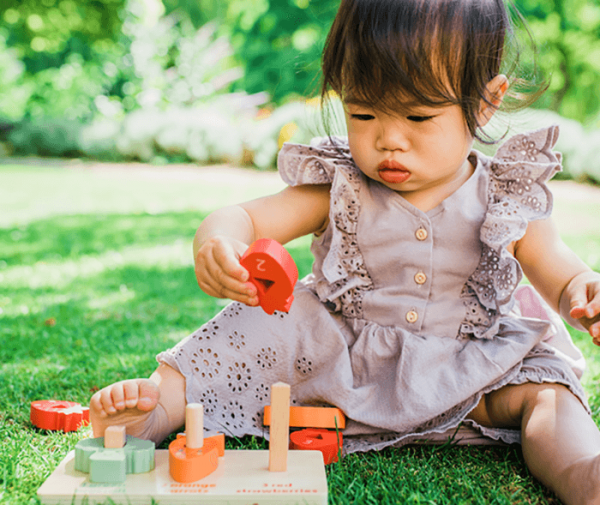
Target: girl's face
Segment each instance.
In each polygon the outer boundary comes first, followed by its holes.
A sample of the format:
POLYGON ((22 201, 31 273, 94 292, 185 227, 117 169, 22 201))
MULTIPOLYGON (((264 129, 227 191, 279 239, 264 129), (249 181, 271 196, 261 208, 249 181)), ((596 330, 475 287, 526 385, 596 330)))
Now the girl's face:
POLYGON ((420 195, 452 192, 471 175, 473 168, 467 158, 474 141, 466 126, 460 106, 454 105, 435 107, 414 106, 400 114, 394 115, 381 112, 369 106, 348 98, 344 101, 350 150, 356 164, 365 175, 406 196, 419 197, 420 195))

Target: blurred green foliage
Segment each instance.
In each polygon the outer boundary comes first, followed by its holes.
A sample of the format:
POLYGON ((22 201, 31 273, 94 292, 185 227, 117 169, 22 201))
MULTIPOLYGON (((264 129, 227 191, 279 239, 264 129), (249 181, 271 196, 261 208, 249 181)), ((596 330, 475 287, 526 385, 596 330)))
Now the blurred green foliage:
POLYGON ((276 103, 280 103, 290 96, 313 96, 317 88, 321 54, 327 33, 335 15, 339 1, 325 0, 258 0, 251 2, 244 0, 229 0, 227 20, 232 32, 232 41, 245 68, 245 77, 241 83, 249 92, 268 91, 276 103))
MULTIPOLYGON (((136 85, 136 71, 131 60, 132 28, 137 24, 143 26, 164 15, 176 14, 180 22, 184 17, 195 28, 217 19, 219 34, 230 38, 236 57, 245 72, 232 88, 252 93, 267 91, 274 103, 281 104, 292 97, 313 95, 318 83, 320 53, 339 0, 111 0, 0 0, 0 75, 3 83, 0 116, 11 120, 29 117, 66 115, 70 119, 90 117, 94 112, 93 101, 98 95, 124 97, 128 82, 136 85)), ((538 65, 544 75, 550 78, 550 87, 539 106, 586 123, 599 124, 600 96, 596 91, 600 76, 600 3, 596 0, 516 0, 517 6, 526 18, 539 50, 538 65)), ((168 61, 171 48, 165 44, 163 58, 168 61)), ((166 60, 162 65, 165 70, 171 65, 166 60)))
POLYGON ((597 90, 600 79, 600 2, 596 0, 516 0, 517 6, 526 18, 531 32, 538 46, 538 65, 544 75, 550 78, 550 87, 537 106, 555 111, 565 117, 575 119, 591 126, 600 127, 600 95, 597 90))
MULTIPOLYGON (((0 141, 6 140, 8 131, 16 126, 17 145, 33 145, 29 153, 66 154, 73 152, 73 131, 77 126, 107 120, 123 122, 129 114, 140 111, 155 113, 172 108, 180 110, 206 106, 217 95, 234 91, 250 96, 265 91, 271 109, 301 97, 314 96, 318 88, 320 55, 339 0, 0 0, 0 141), (62 133, 47 141, 40 140, 47 124, 53 124, 62 133), (59 137, 66 140, 54 150, 36 146, 55 146, 54 141, 59 137)), ((525 74, 534 75, 539 71, 550 83, 548 91, 536 106, 559 113, 563 117, 577 120, 590 129, 600 128, 600 94, 596 91, 600 78, 600 0, 514 0, 537 43, 537 57, 534 64, 525 31, 520 30, 525 74)), ((104 140, 104 151, 111 149, 111 143, 104 140)), ((238 111, 228 110, 229 116, 238 116, 238 111)), ((277 142, 276 134, 269 142, 277 142)), ((257 98, 250 109, 259 103, 257 98)))
POLYGON ((61 66, 71 53, 78 53, 86 56, 90 59, 96 43, 109 43, 119 37, 122 22, 121 12, 126 0, 0 0, 0 9, 3 27, 8 33, 8 45, 15 48, 31 73, 35 73, 49 67, 61 66))

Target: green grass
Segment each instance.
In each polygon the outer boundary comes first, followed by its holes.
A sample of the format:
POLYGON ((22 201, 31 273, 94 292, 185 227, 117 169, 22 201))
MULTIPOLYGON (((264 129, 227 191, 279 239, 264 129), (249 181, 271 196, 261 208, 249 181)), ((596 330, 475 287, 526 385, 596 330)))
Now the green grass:
MULTIPOLYGON (((89 435, 89 427, 68 435, 35 430, 29 422, 29 402, 50 397, 87 403, 94 391, 114 381, 137 376, 148 376, 156 366, 154 355, 178 341, 221 308, 225 302, 205 296, 196 286, 191 258, 191 240, 196 228, 211 208, 275 191, 282 183, 266 178, 239 184, 220 181, 207 182, 195 176, 167 178, 135 170, 124 174, 75 168, 16 166, 0 166, 0 504, 37 504, 36 490, 78 440, 89 435)), ((533 480, 524 464, 519 447, 443 447, 416 446, 348 456, 327 469, 331 503, 514 504, 558 503, 552 494, 533 480)), ((574 336, 588 357, 589 369, 585 383, 597 422, 600 418, 600 360, 593 345, 581 333, 574 336)), ((564 239, 596 268, 600 267, 600 234, 568 235, 564 239)), ((309 240, 303 239, 288 245, 303 276, 310 268, 309 240)), ((227 441, 230 448, 265 448, 265 441, 249 438, 227 441)), ((600 216, 600 208, 579 208, 574 203, 556 211, 600 216)))

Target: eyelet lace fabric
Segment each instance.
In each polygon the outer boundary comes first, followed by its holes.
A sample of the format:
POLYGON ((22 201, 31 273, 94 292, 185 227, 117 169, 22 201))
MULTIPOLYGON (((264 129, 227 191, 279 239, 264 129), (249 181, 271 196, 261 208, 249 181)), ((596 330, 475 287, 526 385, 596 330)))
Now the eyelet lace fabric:
MULTIPOLYGON (((286 144, 279 155, 280 175, 289 184, 331 184, 330 223, 325 233, 314 241, 315 272, 297 283, 290 312, 267 315, 262 309, 232 302, 212 319, 157 359, 179 371, 186 380, 186 401, 205 404, 205 426, 238 437, 246 435, 265 436, 268 432, 263 425, 263 409, 269 403, 270 385, 281 380, 292 386, 292 405, 334 405, 345 412, 344 453, 363 451, 425 440, 445 441, 449 435, 457 441, 466 436, 457 429, 462 422, 474 428, 467 440, 519 442, 519 430, 486 428, 466 418, 484 394, 510 384, 554 382, 567 385, 587 409, 584 391, 570 365, 549 346, 562 342, 533 297, 526 305, 514 288, 522 273, 505 246, 523 236, 528 221, 548 216, 552 202, 545 183, 559 168, 559 157, 551 152, 558 130, 553 128, 514 138, 502 146, 494 160, 481 155, 476 174, 475 202, 463 197, 446 202, 447 222, 458 223, 464 208, 475 209, 477 227, 469 226, 468 249, 451 226, 437 226, 439 240, 450 237, 457 254, 439 259, 439 280, 447 270, 453 275, 451 309, 437 311, 444 316, 423 332, 401 327, 403 312, 398 324, 382 324, 369 314, 372 295, 377 295, 379 267, 387 274, 389 255, 383 247, 383 262, 369 256, 378 246, 369 235, 387 229, 369 226, 375 216, 384 226, 389 218, 398 223, 398 209, 374 205, 382 201, 351 159, 347 143, 341 139, 324 139, 310 146, 286 144), (455 338, 464 317, 463 300, 470 311, 462 326, 466 339, 455 338), (469 261, 457 277, 456 261, 469 261), (509 315, 512 298, 519 303, 509 315), (456 299, 467 277, 462 299, 456 299), (356 240, 359 215, 361 241, 356 240), (367 260, 376 286, 364 265, 367 260), (452 309, 452 323, 447 323, 452 309)), ((417 227, 398 227, 399 237, 409 234, 417 257, 422 244, 414 234, 417 227)), ((396 305, 381 305, 383 313, 393 312, 396 305)), ((439 293, 451 293, 440 283, 439 293)), ((409 251, 405 256, 408 263, 413 254, 409 251)))
POLYGON ((552 196, 545 183, 560 169, 561 154, 551 151, 558 137, 558 127, 554 126, 513 137, 502 145, 489 163, 489 196, 487 213, 481 229, 480 237, 483 247, 480 261, 476 269, 466 282, 461 295, 464 301, 467 313, 459 331, 459 336, 491 339, 497 334, 500 318, 509 314, 514 302, 512 295, 523 276, 519 263, 507 250, 508 245, 524 236, 529 221, 548 218, 552 209, 552 196))
POLYGON ((331 183, 331 204, 329 218, 333 224, 331 246, 324 260, 322 270, 324 279, 317 280, 314 286, 320 300, 334 311, 341 311, 347 317, 360 318, 362 314, 362 300, 364 293, 373 289, 373 283, 366 269, 356 236, 360 209, 359 198, 361 172, 352 160, 346 139, 338 137, 315 139, 311 146, 285 143, 278 157, 278 166, 281 177, 290 186, 306 184, 320 184, 331 183))

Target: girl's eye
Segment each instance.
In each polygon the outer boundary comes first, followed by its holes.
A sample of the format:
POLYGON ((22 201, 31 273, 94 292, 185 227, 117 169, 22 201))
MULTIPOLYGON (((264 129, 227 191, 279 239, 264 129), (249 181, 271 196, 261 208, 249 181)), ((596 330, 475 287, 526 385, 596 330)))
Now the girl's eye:
POLYGON ((368 121, 374 119, 374 116, 367 114, 353 114, 350 116, 354 119, 361 121, 368 121))
POLYGON ((410 121, 419 123, 427 121, 434 118, 436 116, 407 116, 407 119, 410 121))

